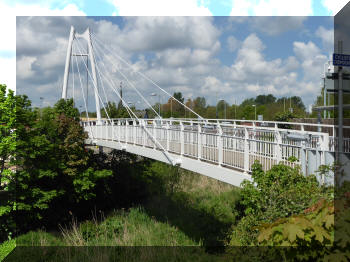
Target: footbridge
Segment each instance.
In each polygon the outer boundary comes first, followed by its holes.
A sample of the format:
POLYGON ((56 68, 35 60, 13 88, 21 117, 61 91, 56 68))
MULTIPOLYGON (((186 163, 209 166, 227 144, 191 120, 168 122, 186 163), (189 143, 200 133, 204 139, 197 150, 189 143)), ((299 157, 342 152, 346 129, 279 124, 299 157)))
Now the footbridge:
MULTIPOLYGON (((337 138, 339 131, 337 125, 238 120, 227 119, 223 120, 211 119, 205 119, 182 101, 176 98, 140 71, 126 59, 119 56, 117 50, 105 46, 103 42, 90 32, 89 28, 82 34, 77 34, 72 26, 68 44, 62 91, 62 98, 66 99, 69 95, 68 85, 71 79, 71 94, 75 102, 82 98, 82 106, 85 110, 86 120, 80 122, 88 134, 87 144, 121 150, 181 167, 188 170, 237 186, 245 179, 251 180, 252 165, 257 159, 262 165, 264 170, 269 170, 274 164, 283 163, 293 167, 298 165, 304 175, 316 174, 320 166, 334 163, 336 154, 340 143, 344 155, 348 155, 350 151, 350 138, 337 138), (162 118, 160 111, 147 100, 143 93, 149 91, 150 85, 165 96, 173 103, 196 118, 192 119, 162 118), (153 119, 139 117, 126 98, 118 88, 117 79, 121 79, 127 84, 128 92, 134 92, 132 98, 143 100, 144 107, 157 117, 153 119), (87 79, 93 84, 89 86, 93 91, 95 108, 97 117, 93 120, 89 118, 88 89, 84 87, 81 71, 85 70, 87 79), (114 95, 130 117, 116 119, 111 116, 109 105, 114 95), (86 42, 88 48, 84 51, 81 39, 86 42), (136 81, 134 76, 139 76, 143 82, 136 81), (76 90, 79 86, 82 91, 76 90), (101 112, 105 115, 103 119, 101 112)), ((333 178, 319 177, 321 183, 332 183, 333 178)), ((343 126, 344 134, 349 134, 350 127, 343 126)))
MULTIPOLYGON (((324 125, 300 123, 270 122, 264 122, 233 120, 210 120, 178 119, 112 119, 103 121, 99 125, 94 121, 81 122, 89 136, 87 143, 121 150, 181 167, 213 178, 237 186, 245 179, 251 180, 252 165, 256 160, 261 163, 264 170, 268 170, 277 163, 283 163, 292 167, 299 165, 304 175, 316 174, 320 165, 330 165, 334 163, 337 146, 337 138, 332 135, 337 126, 332 125, 324 125), (280 124, 288 128, 279 128, 280 124)), ((350 154, 350 139, 344 139, 344 149, 350 154)), ((332 183, 333 177, 328 178, 319 176, 320 183, 332 183)))

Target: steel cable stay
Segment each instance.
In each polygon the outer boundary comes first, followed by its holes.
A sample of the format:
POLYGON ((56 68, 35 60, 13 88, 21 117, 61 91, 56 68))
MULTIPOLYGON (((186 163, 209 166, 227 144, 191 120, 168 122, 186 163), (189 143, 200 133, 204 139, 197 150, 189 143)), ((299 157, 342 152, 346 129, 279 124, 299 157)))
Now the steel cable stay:
MULTIPOLYGON (((162 145, 147 129, 144 124, 144 122, 139 119, 136 115, 130 108, 126 102, 120 95, 117 91, 113 86, 109 80, 111 89, 114 91, 124 104, 128 111, 130 111, 129 114, 131 113, 134 117, 130 117, 135 119, 140 123, 142 123, 142 125, 141 125, 143 129, 146 133, 151 139, 155 146, 159 147, 166 157, 171 164, 174 165, 177 163, 169 154, 162 145)), ((105 77, 99 68, 99 67, 96 63, 96 67, 97 71, 99 71, 101 76, 107 80, 108 80, 107 77, 105 77)), ((102 64, 104 64, 102 59, 102 64)))
POLYGON ((151 79, 144 74, 137 70, 133 68, 131 64, 121 57, 115 52, 110 51, 107 47, 104 46, 101 40, 99 40, 95 34, 91 33, 90 32, 90 36, 97 41, 95 42, 99 44, 103 47, 118 59, 124 63, 135 72, 140 75, 154 85, 163 92, 183 106, 187 109, 193 113, 199 118, 202 120, 206 120, 205 119, 183 103, 174 97, 172 95, 162 88, 151 79))
MULTIPOLYGON (((122 101, 130 116, 130 112, 134 117, 130 117, 133 119, 136 119, 140 124, 141 122, 141 126, 145 132, 151 139, 155 146, 159 147, 166 157, 171 164, 175 165, 176 163, 177 162, 173 160, 165 149, 162 145, 147 129, 144 124, 144 122, 139 119, 130 108, 125 101, 115 89, 111 86, 110 86, 112 89, 122 101)), ((105 77, 102 73, 101 75, 104 77, 105 77)), ((98 69, 98 66, 97 67, 98 69)))
MULTIPOLYGON (((96 86, 94 81, 93 80, 92 76, 91 76, 89 71, 87 65, 83 59, 83 64, 84 64, 89 76, 93 83, 94 89, 97 90, 97 92, 96 92, 98 96, 100 102, 101 100, 102 104, 102 105, 106 114, 108 119, 110 120, 108 113, 109 112, 107 112, 102 99, 99 94, 98 91, 97 86, 96 86)), ((82 56, 82 53, 80 49, 80 45, 79 42, 77 42, 79 51, 80 54, 78 55, 82 56)))
MULTIPOLYGON (((108 106, 108 101, 105 89, 101 75, 101 71, 98 67, 96 60, 96 57, 95 57, 97 54, 95 49, 94 52, 95 50, 94 55, 95 53, 94 58, 94 59, 96 67, 100 81, 104 94, 106 103, 108 106)), ((129 109, 126 107, 128 113, 131 119, 132 118, 133 118, 130 113, 129 109)))
MULTIPOLYGON (((95 93, 98 95, 99 102, 100 100, 102 103, 103 108, 109 121, 111 124, 112 126, 112 121, 108 114, 108 113, 103 103, 103 101, 100 96, 98 92, 95 93)), ((97 88, 90 73, 86 64, 84 60, 83 59, 83 64, 84 64, 86 69, 88 73, 88 75, 92 81, 95 89, 97 89, 97 88)), ((78 42, 78 47, 80 55, 81 57, 82 53, 80 49, 79 44, 78 42)), ((119 141, 120 145, 122 144, 119 141)))
MULTIPOLYGON (((97 45, 97 41, 95 45, 94 44, 95 49, 94 49, 95 51, 99 50, 102 54, 102 56, 107 57, 110 62, 115 68, 122 76, 127 82, 137 93, 140 96, 159 118, 161 118, 161 117, 142 94, 129 80, 126 75, 119 70, 119 67, 112 62, 111 58, 107 55, 106 56, 106 52, 103 51, 102 48, 97 45)), ((104 65, 102 58, 101 60, 103 65, 104 65)), ((107 73, 106 67, 105 70, 107 73)))
MULTIPOLYGON (((102 59, 100 59, 101 63, 103 66, 105 70, 105 72, 108 72, 104 63, 102 59)), ((130 117, 131 118, 133 118, 130 113, 130 108, 127 106, 125 106, 130 117)), ((96 68, 98 68, 99 76, 101 77, 102 74, 101 71, 98 66, 96 62, 96 68)), ((115 84, 112 78, 109 78, 109 79, 113 86, 115 86, 115 84)), ((95 51, 95 55, 98 56, 98 53, 96 52, 96 48, 93 50, 95 51)), ((113 91, 117 89, 118 88, 113 88, 113 91)), ((122 100, 123 101, 123 105, 126 103, 124 102, 126 101, 122 100)))
MULTIPOLYGON (((80 84, 82 92, 83 98, 85 109, 86 116, 88 120, 89 122, 90 120, 88 113, 87 105, 84 92, 82 82, 79 68, 76 56, 75 59, 77 69, 80 82, 80 84)), ((90 127, 90 131, 93 138, 94 138, 94 137, 91 126, 90 127)))
MULTIPOLYGON (((112 122, 112 121, 108 114, 103 102, 101 98, 99 97, 101 101, 103 106, 106 113, 106 115, 108 119, 110 122, 111 124, 112 122)), ((79 47, 81 47, 78 41, 77 40, 77 44, 80 46, 78 46, 80 52, 80 48, 79 47)), ((100 76, 101 84, 103 86, 103 90, 104 88, 101 77, 100 76)), ((121 147, 123 146, 121 144, 120 141, 118 141, 121 147)), ((107 102, 106 92, 105 95, 106 100, 107 102)), ((91 75, 89 73, 89 75, 91 79, 91 75)), ((91 131, 92 135, 93 134, 92 132, 92 128, 91 131)), ((88 71, 87 65, 86 68, 88 71)), ((83 95, 84 97, 84 93, 83 91, 83 95)), ((85 60, 84 63, 85 65, 85 60)), ((91 129, 91 124, 90 127, 91 129)), ((117 138, 119 137, 118 135, 117 138)))
MULTIPOLYGON (((145 132, 151 139, 155 146, 158 146, 164 154, 168 160, 172 165, 175 165, 176 163, 177 162, 173 160, 168 153, 164 148, 160 142, 147 130, 144 124, 144 122, 139 119, 130 108, 125 101, 115 89, 111 86, 110 86, 115 93, 117 94, 124 104, 126 109, 127 109, 129 114, 131 113, 134 117, 130 117, 133 119, 136 119, 140 124, 141 122, 141 126, 145 132)), ((101 75, 104 77, 104 76, 102 73, 101 75)), ((95 67, 98 68, 98 67, 99 66, 95 67)))

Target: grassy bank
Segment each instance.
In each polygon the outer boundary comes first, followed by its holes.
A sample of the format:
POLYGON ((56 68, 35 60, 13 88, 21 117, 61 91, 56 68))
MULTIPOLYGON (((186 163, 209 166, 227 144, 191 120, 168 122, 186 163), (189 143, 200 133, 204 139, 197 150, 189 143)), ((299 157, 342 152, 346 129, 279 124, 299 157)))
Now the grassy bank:
MULTIPOLYGON (((154 194, 145 201, 129 208, 114 209, 107 212, 92 211, 91 219, 78 222, 73 216, 71 223, 60 225, 56 232, 46 232, 42 230, 32 231, 20 236, 16 240, 17 245, 23 247, 38 247, 59 246, 63 247, 72 246, 78 247, 115 246, 137 247, 144 246, 163 246, 163 256, 157 251, 147 251, 163 258, 168 256, 169 250, 165 247, 192 247, 178 252, 179 248, 172 249, 181 259, 199 257, 203 259, 220 259, 222 258, 208 253, 208 246, 221 246, 223 251, 225 236, 227 231, 235 221, 235 205, 239 196, 237 188, 198 174, 181 170, 176 183, 154 194)), ((110 250, 107 256, 109 258, 113 257, 114 251, 110 250)), ((155 166, 159 167, 163 168, 167 167, 155 162, 155 166)), ((77 260, 85 261, 81 255, 77 255, 77 260)), ((54 253, 51 258, 54 262, 56 256, 54 253)), ((141 253, 146 251, 141 249, 141 253)))

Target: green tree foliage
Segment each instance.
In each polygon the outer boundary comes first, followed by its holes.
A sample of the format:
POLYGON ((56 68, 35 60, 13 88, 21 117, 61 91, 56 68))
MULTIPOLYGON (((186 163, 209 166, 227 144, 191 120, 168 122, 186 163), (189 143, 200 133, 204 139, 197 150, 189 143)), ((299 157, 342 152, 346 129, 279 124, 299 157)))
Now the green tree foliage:
POLYGON ((281 218, 271 223, 264 224, 259 227, 260 232, 258 238, 259 245, 287 246, 288 248, 279 250, 278 255, 283 256, 285 261, 349 261, 350 257, 350 194, 348 190, 342 197, 334 201, 328 201, 322 199, 312 206, 307 209, 305 209, 303 213, 286 218, 281 218))
POLYGON ((14 131, 16 127, 16 97, 13 91, 9 90, 7 95, 6 86, 4 85, 0 85, 0 190, 5 186, 2 184, 7 182, 2 178, 9 179, 10 177, 11 171, 5 167, 5 163, 9 158, 13 156, 16 148, 16 134, 14 131))
POLYGON ((101 117, 107 118, 107 115, 111 118, 118 118, 119 114, 117 107, 115 102, 110 102, 109 100, 105 106, 105 107, 106 111, 104 109, 102 107, 101 112, 101 117), (107 114, 106 115, 106 112, 107 110, 107 114))
POLYGON ((307 208, 324 194, 325 189, 320 187, 315 176, 310 176, 306 177, 301 174, 299 168, 294 168, 281 164, 273 166, 270 171, 264 172, 261 165, 256 162, 252 167, 252 182, 245 180, 242 184, 241 196, 242 216, 243 217, 231 235, 231 245, 257 245, 256 239, 258 232, 257 227, 262 223, 272 222, 278 218, 282 218, 290 216, 294 214, 298 214, 307 208))
POLYGON ((194 102, 194 111, 198 113, 200 115, 204 115, 206 106, 206 99, 203 97, 198 97, 196 98, 195 98, 193 102, 194 102))
MULTIPOLYGON (((7 221, 12 217, 16 217, 17 230, 21 231, 49 219, 51 223, 56 223, 58 219, 63 219, 68 209, 83 201, 87 201, 95 196, 95 188, 100 181, 112 174, 106 170, 99 170, 94 166, 93 155, 84 148, 84 141, 87 136, 83 129, 79 124, 79 112, 73 105, 73 100, 59 100, 53 108, 46 108, 42 113, 42 118, 31 108, 31 104, 26 96, 15 96, 16 118, 14 129, 16 140, 16 148, 8 165, 16 167, 16 171, 8 184, 9 198, 5 204, 0 207, 0 220, 7 221)), ((2 228, 1 239, 5 238, 8 233, 2 228)))
POLYGON ((184 103, 184 98, 181 92, 174 92, 173 97, 182 103, 184 103))
POLYGON ((272 94, 267 94, 269 95, 258 95, 255 99, 255 103, 258 105, 264 105, 271 104, 275 103, 276 99, 272 94))

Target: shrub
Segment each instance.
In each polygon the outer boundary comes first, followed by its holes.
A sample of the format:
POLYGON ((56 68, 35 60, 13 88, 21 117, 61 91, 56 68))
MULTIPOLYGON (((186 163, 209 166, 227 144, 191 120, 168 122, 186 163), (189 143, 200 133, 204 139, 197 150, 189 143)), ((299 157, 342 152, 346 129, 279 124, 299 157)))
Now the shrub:
POLYGON ((261 165, 257 162, 252 165, 252 182, 246 181, 242 182, 241 199, 240 203, 242 211, 241 217, 245 216, 238 224, 231 234, 231 239, 230 244, 245 245, 253 245, 257 243, 256 238, 259 231, 256 227, 264 223, 272 222, 278 218, 288 217, 294 214, 298 214, 307 208, 319 199, 323 194, 315 176, 310 176, 306 177, 301 174, 299 168, 294 168, 281 164, 275 165, 268 171, 264 172, 261 165))

